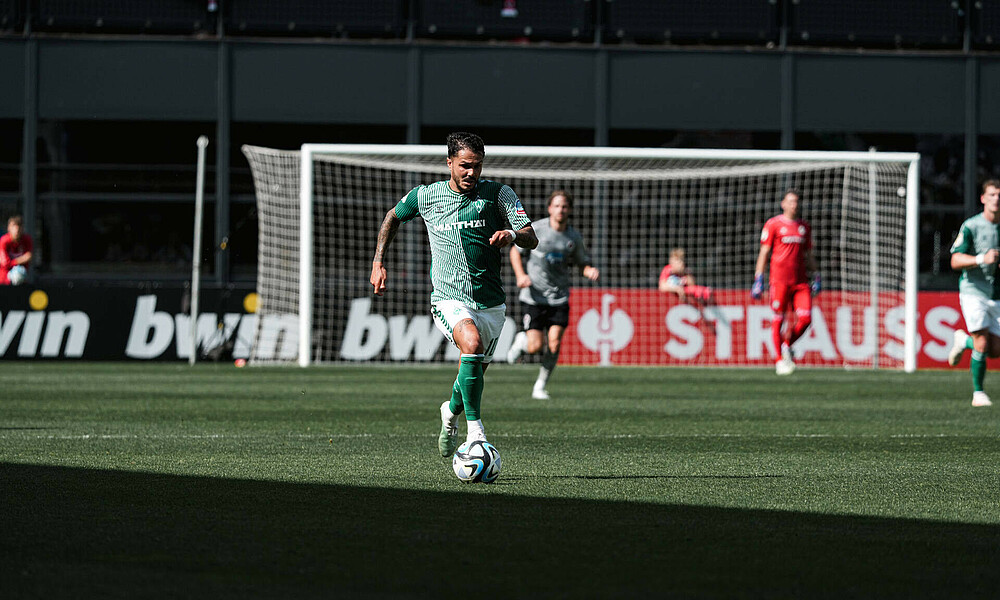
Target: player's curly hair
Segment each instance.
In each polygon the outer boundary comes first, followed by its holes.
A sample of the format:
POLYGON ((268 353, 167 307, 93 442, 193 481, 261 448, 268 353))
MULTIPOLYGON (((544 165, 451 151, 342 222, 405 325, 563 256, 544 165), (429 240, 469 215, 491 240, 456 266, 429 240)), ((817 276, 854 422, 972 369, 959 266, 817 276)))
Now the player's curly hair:
POLYGON ((485 156, 485 146, 483 140, 476 134, 465 132, 453 132, 447 136, 448 157, 451 158, 457 155, 463 149, 469 150, 481 156, 485 156))

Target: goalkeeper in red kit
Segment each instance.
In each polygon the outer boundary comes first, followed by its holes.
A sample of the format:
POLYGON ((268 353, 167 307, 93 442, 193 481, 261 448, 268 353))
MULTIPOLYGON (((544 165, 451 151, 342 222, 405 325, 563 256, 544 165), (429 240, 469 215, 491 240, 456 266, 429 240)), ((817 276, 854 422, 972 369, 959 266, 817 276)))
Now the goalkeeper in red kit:
POLYGON ((762 298, 764 285, 764 271, 769 259, 770 305, 775 314, 772 324, 772 339, 777 352, 776 371, 777 375, 789 375, 794 371, 795 365, 791 351, 791 345, 804 334, 811 322, 812 296, 820 292, 821 281, 812 251, 811 227, 799 217, 800 195, 797 190, 791 189, 785 193, 781 202, 782 214, 771 218, 764 225, 761 237, 761 247, 757 261, 751 295, 754 300, 762 298), (794 311, 794 321, 783 331, 786 315, 790 309, 794 311))

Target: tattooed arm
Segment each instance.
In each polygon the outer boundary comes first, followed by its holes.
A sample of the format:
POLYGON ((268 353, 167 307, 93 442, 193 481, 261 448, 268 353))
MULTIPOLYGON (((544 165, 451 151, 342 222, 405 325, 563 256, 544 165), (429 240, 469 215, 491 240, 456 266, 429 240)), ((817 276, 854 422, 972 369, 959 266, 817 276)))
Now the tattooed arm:
POLYGON ((383 221, 378 234, 377 244, 373 261, 370 282, 374 288, 374 294, 382 296, 386 289, 387 271, 384 265, 384 258, 389 245, 393 240, 396 234, 401 221, 395 214, 395 208, 388 210, 383 221))

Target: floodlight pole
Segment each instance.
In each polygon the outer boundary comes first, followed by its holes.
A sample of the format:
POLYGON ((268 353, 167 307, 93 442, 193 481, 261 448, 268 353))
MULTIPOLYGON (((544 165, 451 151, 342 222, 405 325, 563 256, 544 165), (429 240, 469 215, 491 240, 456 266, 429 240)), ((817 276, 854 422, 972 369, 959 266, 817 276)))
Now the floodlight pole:
POLYGON ((194 365, 196 361, 197 349, 197 324, 199 304, 202 227, 202 219, 204 199, 204 189, 206 150, 209 141, 207 137, 203 135, 197 139, 198 152, 196 186, 192 260, 192 274, 190 312, 190 348, 189 365, 194 365))

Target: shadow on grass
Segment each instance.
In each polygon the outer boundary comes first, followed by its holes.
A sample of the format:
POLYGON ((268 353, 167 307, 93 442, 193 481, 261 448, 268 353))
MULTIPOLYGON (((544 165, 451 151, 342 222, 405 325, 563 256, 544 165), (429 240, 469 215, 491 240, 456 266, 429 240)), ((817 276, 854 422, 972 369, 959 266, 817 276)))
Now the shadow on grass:
POLYGON ((687 506, 519 497, 484 491, 447 493, 220 479, 9 464, 0 465, 0 594, 5 598, 257 598, 454 597, 460 593, 473 597, 845 597, 993 597, 1000 588, 1000 527, 994 526, 687 506))
POLYGON ((629 475, 570 475, 552 476, 553 479, 572 479, 595 480, 624 480, 647 479, 753 479, 782 478, 785 475, 770 475, 766 474, 756 475, 673 475, 663 474, 637 475, 631 474, 629 475))

